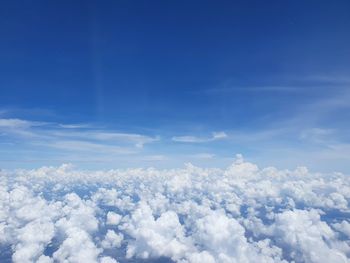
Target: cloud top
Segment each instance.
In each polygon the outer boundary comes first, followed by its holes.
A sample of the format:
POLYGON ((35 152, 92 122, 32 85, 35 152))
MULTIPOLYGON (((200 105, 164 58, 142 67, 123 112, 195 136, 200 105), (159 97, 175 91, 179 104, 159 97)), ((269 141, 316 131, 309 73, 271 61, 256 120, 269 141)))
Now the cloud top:
POLYGON ((311 173, 304 167, 299 167, 294 170, 279 170, 273 167, 261 169, 255 164, 246 161, 238 154, 236 160, 226 169, 202 168, 187 164, 183 169, 158 170, 153 168, 100 171, 76 171, 70 164, 57 167, 44 167, 32 170, 0 171, 0 261, 29 262, 123 262, 127 259, 138 261, 142 259, 151 260, 162 258, 171 262, 191 263, 262 262, 349 262, 350 250, 349 244, 350 180, 348 176, 337 173, 327 174, 311 173), (10 245, 13 252, 7 255, 3 253, 10 245))

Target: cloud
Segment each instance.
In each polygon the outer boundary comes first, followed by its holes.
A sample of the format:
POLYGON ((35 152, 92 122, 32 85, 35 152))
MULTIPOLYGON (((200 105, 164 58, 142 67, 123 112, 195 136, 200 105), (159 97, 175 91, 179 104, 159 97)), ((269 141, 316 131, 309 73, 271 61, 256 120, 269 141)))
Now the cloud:
POLYGON ((60 246, 58 250, 54 252, 53 257, 54 260, 60 262, 70 262, 75 263, 82 262, 93 263, 97 262, 97 257, 101 251, 101 250, 96 247, 91 238, 86 232, 78 228, 73 228, 67 233, 67 237, 60 246))
POLYGON ((350 238, 350 223, 344 220, 339 223, 332 224, 332 226, 333 228, 347 236, 347 238, 350 238))
MULTIPOLYGON (((121 147, 113 145, 107 145, 103 144, 84 141, 74 140, 68 141, 61 140, 63 141, 56 141, 51 143, 41 144, 44 146, 48 146, 54 148, 70 151, 86 152, 87 151, 93 152, 121 154, 127 154, 136 153, 134 152, 136 151, 131 148, 121 147)), ((40 146, 40 143, 35 144, 40 146)))
POLYGON ((205 90, 204 92, 210 94, 214 93, 214 94, 218 93, 219 94, 242 92, 249 92, 254 93, 269 92, 274 93, 278 92, 282 93, 305 93, 305 87, 291 86, 275 86, 272 85, 268 86, 237 86, 218 88, 214 88, 205 90))
POLYGON ((110 257, 103 257, 100 259, 100 263, 118 263, 116 260, 110 257))
POLYGON ((11 247, 10 254, 0 254, 0 261, 27 262, 123 262, 128 260, 167 258, 180 263, 273 262, 347 262, 350 254, 349 241, 350 223, 346 216, 350 213, 350 180, 348 176, 338 173, 311 173, 306 167, 299 167, 293 170, 279 170, 273 167, 259 168, 256 164, 245 161, 241 155, 237 155, 235 161, 225 169, 199 167, 189 164, 180 169, 158 170, 153 168, 100 171, 80 171, 69 165, 57 167, 46 167, 30 170, 0 171, 0 250, 11 247))
POLYGON ((184 227, 179 223, 178 215, 172 211, 163 212, 156 220, 154 217, 151 209, 147 204, 142 202, 131 216, 130 223, 126 223, 122 229, 126 231, 127 234, 131 236, 134 240, 129 242, 126 253, 126 258, 131 258, 135 256, 146 259, 156 257, 168 257, 174 260, 179 260, 184 257, 186 252, 191 249, 190 244, 186 245, 187 241, 184 235, 184 227))
POLYGON ((303 131, 302 130, 300 137, 303 139, 308 139, 319 140, 323 137, 331 135, 334 131, 330 129, 314 128, 309 128, 311 129, 307 129, 303 131))
POLYGON ((45 248, 49 243, 54 236, 54 225, 51 220, 43 218, 39 218, 28 223, 24 226, 16 230, 18 243, 15 248, 15 252, 13 255, 13 262, 29 262, 34 261, 38 258, 43 254, 45 248))
POLYGON ((111 211, 109 213, 108 211, 106 222, 107 225, 118 225, 120 223, 122 216, 118 214, 111 211))
POLYGON ((79 129, 90 128, 91 126, 87 124, 58 124, 59 127, 67 129, 79 129))
POLYGON ((215 140, 224 139, 228 137, 226 133, 224 132, 213 132, 212 140, 215 140))
POLYGON ((197 153, 199 154, 194 154, 188 157, 192 157, 198 159, 211 159, 215 157, 215 155, 210 153, 197 153))
POLYGON ((318 262, 322 263, 335 262, 346 262, 347 258, 345 254, 339 252, 337 248, 337 239, 335 234, 327 223, 321 221, 320 214, 317 210, 302 210, 296 209, 293 211, 285 211, 276 215, 275 223, 272 227, 273 231, 273 236, 277 238, 279 243, 280 242, 289 247, 295 252, 291 256, 292 259, 297 260, 301 260, 305 262, 318 262), (314 252, 314 247, 318 248, 317 253, 314 252))
POLYGON ((151 137, 143 135, 138 134, 124 133, 103 132, 102 132, 92 132, 85 134, 89 137, 93 139, 99 140, 112 141, 127 141, 135 144, 136 147, 141 148, 142 148, 144 144, 150 143, 160 140, 159 136, 155 137, 151 137))
POLYGON ((271 80, 263 80, 260 84, 256 85, 243 85, 235 83, 234 79, 229 79, 220 84, 216 87, 211 88, 204 90, 204 93, 210 94, 215 93, 222 93, 222 94, 238 92, 270 92, 274 93, 278 92, 282 93, 307 93, 311 91, 320 91, 322 92, 330 90, 333 92, 341 91, 348 88, 350 83, 350 78, 346 75, 330 75, 325 73, 320 75, 290 76, 281 76, 277 79, 271 80))
POLYGON ((78 124, 78 125, 38 122, 19 119, 0 119, 0 132, 2 140, 16 141, 16 144, 25 147, 31 147, 33 151, 40 146, 40 153, 43 147, 49 152, 53 149, 59 150, 59 153, 72 152, 90 152, 90 154, 107 152, 115 155, 132 154, 142 151, 144 145, 152 143, 160 140, 159 136, 153 136, 131 133, 123 133, 105 129, 101 130, 91 125, 78 124))
POLYGON ((28 127, 33 126, 34 123, 29 121, 18 119, 0 119, 0 127, 3 128, 24 128, 28 127))
POLYGON ((172 137, 172 140, 176 142, 191 143, 204 143, 219 140, 224 139, 228 137, 226 133, 224 132, 213 132, 211 137, 206 138, 204 137, 188 136, 190 135, 182 136, 176 136, 172 137))
POLYGON ((144 135, 139 134, 127 133, 121 133, 106 131, 96 130, 92 129, 81 131, 72 131, 70 127, 69 130, 64 129, 62 130, 57 130, 51 131, 51 134, 59 138, 74 138, 84 140, 92 140, 102 142, 124 143, 126 142, 134 145, 139 148, 142 148, 144 144, 155 142, 161 139, 159 136, 152 137, 144 135))
POLYGON ((121 246, 121 242, 122 242, 124 237, 123 234, 118 234, 114 231, 112 230, 108 230, 104 240, 101 242, 101 246, 105 249, 118 248, 121 246))

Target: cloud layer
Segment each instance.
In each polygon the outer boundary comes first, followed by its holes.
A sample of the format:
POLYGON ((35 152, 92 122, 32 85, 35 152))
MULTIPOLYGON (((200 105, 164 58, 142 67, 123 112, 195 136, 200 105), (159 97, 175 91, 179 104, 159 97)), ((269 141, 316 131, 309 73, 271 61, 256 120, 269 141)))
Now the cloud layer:
POLYGON ((260 169, 254 164, 244 161, 239 154, 233 164, 226 169, 204 169, 188 164, 184 169, 158 170, 151 168, 102 171, 79 171, 68 165, 57 167, 44 167, 32 170, 0 171, 0 262, 9 262, 125 262, 129 259, 152 261, 162 258, 164 262, 198 263, 229 262, 349 262, 350 250, 350 228, 349 217, 350 181, 348 176, 339 173, 327 174, 310 173, 304 166, 293 171, 281 170, 271 167, 260 169))

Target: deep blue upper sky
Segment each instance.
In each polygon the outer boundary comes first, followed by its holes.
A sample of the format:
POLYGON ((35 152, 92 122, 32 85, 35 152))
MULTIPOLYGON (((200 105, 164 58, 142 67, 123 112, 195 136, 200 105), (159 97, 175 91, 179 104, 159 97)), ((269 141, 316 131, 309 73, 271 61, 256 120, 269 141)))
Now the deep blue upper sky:
MULTIPOLYGON (((347 169, 346 159, 339 163, 339 155, 343 156, 350 152, 348 141, 349 116, 350 52, 350 1, 345 1, 8 1, 0 3, 0 115, 3 120, 15 119, 60 124, 89 124, 91 129, 144 135, 157 138, 157 143, 146 149, 151 155, 164 156, 190 154, 210 154, 224 158, 240 151, 264 163, 281 155, 280 151, 288 148, 292 152, 283 152, 284 158, 309 150, 310 154, 325 150, 325 156, 299 159, 292 162, 275 162, 285 166, 305 163, 312 166, 320 160, 337 159, 331 166, 336 170, 347 169), (176 135, 203 138, 196 142, 177 142, 176 135), (211 138, 211 132, 225 132, 225 142, 211 138)), ((38 153, 37 144, 19 137, 18 131, 9 130, 9 124, 4 122, 0 142, 14 144, 10 150, 16 156, 25 149, 38 153)), ((34 134, 48 133, 49 128, 36 125, 34 134)), ((68 159, 61 148, 59 154, 64 160, 68 159)), ((4 161, 8 150, 0 155, 4 161)), ((33 125, 24 129, 33 132, 33 125)), ((58 151, 51 158, 57 159, 58 151)))

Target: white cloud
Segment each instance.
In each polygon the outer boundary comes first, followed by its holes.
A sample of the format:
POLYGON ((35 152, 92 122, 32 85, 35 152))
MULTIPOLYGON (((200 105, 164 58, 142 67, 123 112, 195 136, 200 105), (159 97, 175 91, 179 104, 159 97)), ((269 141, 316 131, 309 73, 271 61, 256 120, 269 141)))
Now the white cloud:
POLYGON ((120 222, 122 218, 122 216, 116 213, 112 212, 108 212, 107 217, 106 224, 109 225, 118 225, 120 222))
MULTIPOLYGON (((72 140, 59 140, 54 142, 45 144, 43 145, 47 146, 64 150, 71 151, 83 152, 87 151, 94 152, 108 153, 123 154, 129 154, 137 152, 134 149, 130 148, 123 147, 105 144, 90 142, 86 141, 72 140)), ((37 145, 42 145, 41 143, 37 143, 37 145)))
POLYGON ((224 139, 228 137, 226 133, 224 132, 213 132, 211 137, 206 137, 208 138, 188 135, 184 136, 176 136, 172 137, 172 140, 176 142, 191 143, 202 143, 214 141, 224 139))
POLYGON ((24 128, 29 127, 33 125, 33 122, 28 121, 19 119, 0 119, 0 128, 24 128))
POLYGON ((101 244, 103 248, 107 249, 110 248, 119 248, 124 237, 123 234, 118 234, 114 231, 112 230, 108 230, 106 234, 105 239, 103 240, 101 244))
POLYGON ((43 219, 34 220, 25 225, 24 227, 20 228, 16 231, 18 243, 15 247, 15 251, 13 255, 13 262, 30 262, 34 261, 42 255, 45 248, 49 243, 54 236, 54 226, 52 222, 48 219, 43 218, 43 219))
POLYGON ((118 263, 116 260, 110 257, 103 257, 100 259, 100 263, 118 263))
POLYGON ((350 223, 344 220, 342 222, 333 224, 332 225, 336 230, 344 234, 349 238, 350 238, 350 223))
POLYGON ((150 136, 141 134, 117 132, 109 129, 100 129, 90 124, 64 124, 40 122, 18 119, 0 119, 0 134, 2 140, 16 141, 16 145, 26 146, 30 146, 33 153, 38 148, 37 152, 39 155, 43 148, 47 148, 47 151, 56 151, 56 156, 72 152, 90 152, 90 157, 94 152, 101 153, 107 152, 115 155, 134 154, 142 151, 144 145, 156 142, 160 140, 160 136, 150 136))
POLYGON ((212 135, 212 140, 216 140, 223 139, 228 137, 226 133, 224 132, 213 132, 212 135))
POLYGON ((208 140, 206 139, 205 139, 193 136, 175 136, 171 138, 173 139, 171 140, 178 142, 184 142, 193 143, 204 142, 208 140))
POLYGON ((156 257, 168 257, 174 260, 178 260, 184 257, 185 253, 191 249, 184 235, 184 230, 178 219, 178 215, 172 211, 168 211, 160 215, 156 220, 153 215, 151 208, 145 203, 141 202, 139 206, 132 215, 130 222, 125 224, 122 229, 124 229, 134 240, 129 242, 126 254, 127 259, 136 256, 146 259, 156 257))
POLYGON ((77 228, 71 228, 67 233, 67 237, 60 246, 58 250, 53 254, 53 259, 59 262, 63 262, 80 263, 80 262, 93 263, 97 262, 97 257, 101 251, 101 250, 96 247, 91 238, 87 233, 81 229, 77 228))
POLYGON ((215 157, 215 155, 210 153, 197 153, 199 154, 195 154, 188 157, 192 157, 200 159, 211 159, 215 157))
POLYGON ((275 238, 276 238, 292 249, 294 253, 291 253, 291 257, 295 260, 302 260, 305 262, 317 262, 321 263, 336 262, 347 262, 347 257, 338 250, 335 245, 332 244, 336 239, 335 233, 331 229, 326 223, 321 221, 319 213, 317 210, 295 210, 293 211, 286 211, 276 215, 276 221, 272 228, 274 228, 273 233, 275 238), (317 253, 315 253, 315 247, 317 247, 317 253))
MULTIPOLYGON (((350 180, 348 176, 338 173, 325 174, 309 172, 305 167, 299 167, 294 170, 279 170, 273 167, 261 168, 238 155, 233 163, 226 169, 196 167, 190 164, 181 169, 159 170, 153 168, 100 171, 80 171, 69 165, 58 167, 44 167, 32 170, 0 171, 0 248, 12 246, 12 262, 116 262, 129 258, 136 261, 140 258, 151 260, 165 256, 178 263, 292 262, 348 262, 350 253, 349 240, 350 226, 347 216, 350 212, 350 180)), ((0 256, 0 261, 11 260, 0 256)))
POLYGON ((91 126, 87 124, 58 124, 59 127, 67 129, 78 129, 87 128, 91 128, 91 126))

